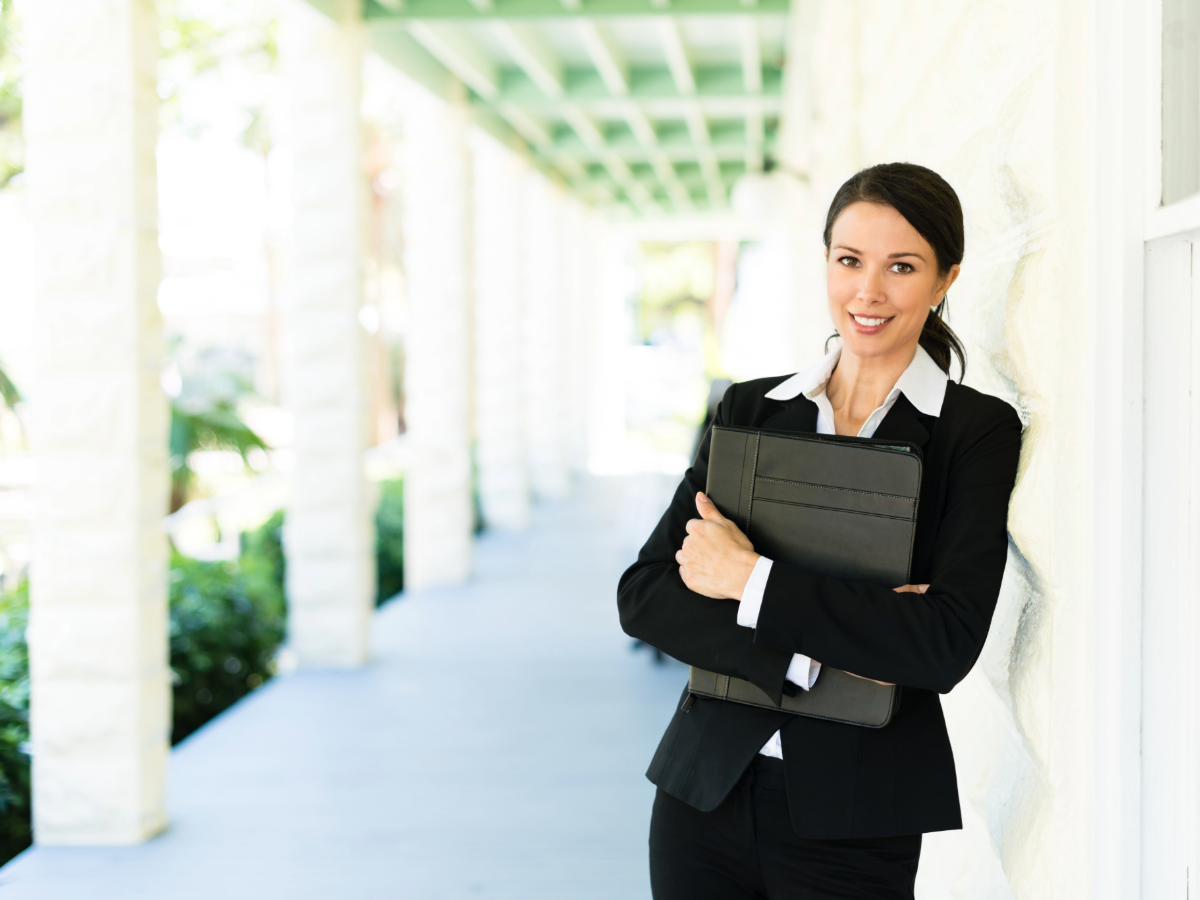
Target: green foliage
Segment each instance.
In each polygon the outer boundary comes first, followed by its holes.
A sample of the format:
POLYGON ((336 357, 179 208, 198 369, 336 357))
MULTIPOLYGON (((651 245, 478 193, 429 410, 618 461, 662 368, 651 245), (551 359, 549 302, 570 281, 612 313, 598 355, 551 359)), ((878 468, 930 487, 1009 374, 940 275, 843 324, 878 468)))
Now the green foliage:
POLYGON ((195 475, 189 464, 190 454, 196 450, 226 450, 239 452, 244 461, 252 448, 266 449, 266 443, 240 417, 233 403, 225 399, 219 399, 203 405, 186 404, 178 400, 172 401, 169 447, 172 476, 171 512, 180 509, 194 485, 195 475))
POLYGON ((375 518, 376 532, 377 589, 376 605, 381 604, 401 591, 403 587, 403 479, 380 482, 380 498, 375 518))
POLYGON ((7 406, 12 407, 22 400, 21 395, 16 386, 6 373, 2 367, 0 367, 0 402, 7 406))
POLYGON ((658 333, 671 330, 681 324, 680 320, 691 320, 699 324, 703 322, 705 303, 713 293, 715 280, 714 252, 712 243, 646 243, 639 244, 639 271, 641 278, 639 303, 637 309, 637 326, 641 340, 650 341, 658 333))
POLYGON ((23 582, 16 590, 0 595, 0 865, 30 845, 31 838, 30 817, 30 759, 24 751, 29 738, 29 678, 28 653, 25 637, 28 614, 28 582, 23 582))
POLYGON ((243 144, 265 157, 272 147, 269 116, 270 81, 257 76, 273 72, 278 62, 277 22, 271 3, 228 0, 220 2, 189 0, 158 0, 161 57, 158 82, 163 127, 178 128, 194 136, 204 131, 211 123, 188 113, 187 92, 207 80, 219 80, 219 93, 237 104, 243 124, 240 135, 243 144))
POLYGON ((173 554, 170 589, 170 663, 174 674, 172 742, 180 741, 272 676, 274 668, 274 655, 285 634, 286 610, 282 586, 283 560, 278 538, 283 514, 278 512, 268 523, 244 538, 244 550, 237 561, 207 562, 173 554))
POLYGON ((286 562, 283 545, 283 534, 284 510, 279 509, 269 519, 255 530, 242 533, 240 537, 240 549, 242 558, 253 557, 262 560, 269 565, 272 579, 282 593, 284 589, 286 566, 286 562))
POLYGON ((21 62, 18 37, 18 20, 12 0, 0 0, 0 189, 24 170, 24 145, 22 133, 22 96, 20 88, 21 62))
POLYGON ((10 180, 23 171, 24 146, 22 136, 22 97, 20 89, 21 59, 19 50, 17 17, 12 0, 0 0, 0 188, 4 187, 10 180))

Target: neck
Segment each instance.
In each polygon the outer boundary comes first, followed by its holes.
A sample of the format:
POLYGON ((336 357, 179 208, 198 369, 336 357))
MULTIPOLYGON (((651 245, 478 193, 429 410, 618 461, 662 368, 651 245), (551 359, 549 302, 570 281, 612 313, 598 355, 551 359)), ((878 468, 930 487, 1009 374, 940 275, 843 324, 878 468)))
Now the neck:
POLYGON ((889 393, 915 356, 918 344, 914 342, 911 346, 900 348, 895 352, 879 357, 858 357, 843 346, 839 361, 826 386, 826 394, 840 426, 854 427, 852 433, 856 432, 875 409, 882 405, 889 393))

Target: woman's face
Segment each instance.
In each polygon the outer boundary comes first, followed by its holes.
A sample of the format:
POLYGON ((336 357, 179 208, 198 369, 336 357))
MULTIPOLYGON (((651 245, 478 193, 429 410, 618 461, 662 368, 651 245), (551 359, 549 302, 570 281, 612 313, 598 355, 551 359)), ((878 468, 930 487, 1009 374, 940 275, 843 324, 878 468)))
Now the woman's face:
POLYGON ((843 351, 862 357, 911 356, 930 310, 940 302, 959 273, 957 264, 944 275, 939 275, 936 257, 931 246, 895 208, 880 204, 861 202, 848 206, 834 222, 827 256, 827 285, 830 316, 843 341, 843 351))

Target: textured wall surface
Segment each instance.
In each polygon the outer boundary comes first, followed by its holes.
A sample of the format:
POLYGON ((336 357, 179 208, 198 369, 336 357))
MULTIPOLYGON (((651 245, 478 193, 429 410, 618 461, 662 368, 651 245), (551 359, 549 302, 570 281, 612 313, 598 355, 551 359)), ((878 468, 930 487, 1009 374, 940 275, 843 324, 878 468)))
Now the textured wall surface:
POLYGON ((24 89, 30 212, 36 231, 37 367, 32 403, 39 471, 35 494, 36 555, 32 580, 31 644, 35 839, 43 844, 119 844, 142 840, 165 826, 164 786, 169 730, 166 607, 167 543, 158 523, 167 510, 167 405, 158 383, 165 352, 156 298, 159 273, 156 222, 155 146, 157 127, 155 10, 151 0, 40 0, 23 6, 29 67, 24 89))
POLYGON ((287 517, 285 540, 288 554, 289 642, 303 666, 355 666, 366 660, 368 627, 374 599, 374 497, 364 476, 362 458, 368 431, 363 335, 358 316, 362 300, 362 181, 359 132, 361 33, 353 0, 338 0, 339 23, 297 5, 286 18, 281 43, 289 94, 293 157, 292 194, 295 214, 292 236, 292 267, 286 324, 292 378, 289 404, 295 416, 295 489, 287 517))
MULTIPOLYGON (((791 153, 811 175, 810 204, 799 231, 801 254, 819 255, 824 212, 838 184, 863 165, 899 160, 918 162, 941 172, 960 194, 966 214, 967 250, 962 276, 950 294, 951 323, 968 345, 967 384, 1012 401, 1028 425, 1009 525, 1013 541, 1006 579, 987 644, 976 668, 944 701, 957 761, 965 825, 963 831, 927 837, 919 882, 919 898, 1027 898, 1084 896, 1087 831, 1067 811, 1087 801, 1085 633, 1079 626, 1086 600, 1088 504, 1078 502, 1087 467, 1077 448, 1087 437, 1086 281, 1078 265, 1086 255, 1089 202, 1085 171, 1086 105, 1083 30, 1061 24, 1080 20, 1072 2, 898 2, 802 2, 795 17, 792 50, 810 63, 790 78, 790 113, 805 123, 791 153)), ((800 259, 802 305, 824 297, 824 265, 800 259)), ((807 348, 815 342, 811 322, 796 343, 807 348)))

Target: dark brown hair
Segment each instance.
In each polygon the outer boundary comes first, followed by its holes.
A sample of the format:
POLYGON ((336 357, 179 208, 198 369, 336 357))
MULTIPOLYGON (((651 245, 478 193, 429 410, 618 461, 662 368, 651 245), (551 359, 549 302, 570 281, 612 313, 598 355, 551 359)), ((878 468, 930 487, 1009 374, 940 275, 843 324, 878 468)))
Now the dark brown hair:
MULTIPOLYGON (((844 183, 835 194, 827 215, 823 236, 826 251, 830 250, 832 229, 836 220, 848 206, 860 202, 890 206, 903 216, 934 250, 940 275, 945 275, 953 265, 961 264, 965 242, 962 208, 957 194, 941 176, 925 167, 909 163, 887 163, 861 170, 844 183)), ((947 296, 931 311, 920 334, 919 343, 944 372, 950 373, 951 353, 958 358, 961 372, 965 374, 966 352, 960 340, 943 318, 947 308, 947 296)))

